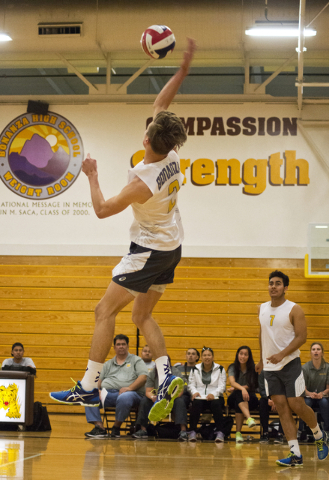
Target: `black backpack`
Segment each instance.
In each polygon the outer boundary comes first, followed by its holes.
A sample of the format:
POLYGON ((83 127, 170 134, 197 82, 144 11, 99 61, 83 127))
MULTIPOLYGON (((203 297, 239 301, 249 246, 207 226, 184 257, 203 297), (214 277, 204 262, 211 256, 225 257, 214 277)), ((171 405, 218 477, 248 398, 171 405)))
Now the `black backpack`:
POLYGON ((43 406, 41 402, 34 402, 33 413, 33 424, 29 426, 25 427, 27 431, 47 431, 51 430, 51 426, 48 415, 47 408, 43 406))
POLYGON ((178 439, 178 438, 180 431, 180 425, 177 425, 173 422, 159 422, 155 427, 155 428, 158 438, 174 439, 178 439))
MULTIPOLYGON (((215 425, 212 423, 210 424, 203 424, 200 428, 199 432, 200 430, 201 435, 204 440, 214 440, 216 436, 215 430, 216 431, 215 425)), ((234 422, 233 417, 229 415, 223 417, 223 433, 225 438, 229 438, 234 422)))

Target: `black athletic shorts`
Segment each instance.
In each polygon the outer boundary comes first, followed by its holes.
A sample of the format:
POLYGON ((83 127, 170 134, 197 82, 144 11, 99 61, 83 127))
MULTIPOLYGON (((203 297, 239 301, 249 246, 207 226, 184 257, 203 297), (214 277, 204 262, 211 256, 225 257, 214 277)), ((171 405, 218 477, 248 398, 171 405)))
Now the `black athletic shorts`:
POLYGON ((275 371, 264 371, 265 388, 267 396, 278 395, 283 395, 287 397, 300 397, 305 391, 305 382, 302 370, 301 362, 299 356, 284 366, 281 370, 275 371))
POLYGON ((181 258, 181 246, 171 251, 160 251, 140 246, 132 242, 130 246, 130 253, 124 256, 120 262, 113 270, 112 275, 112 281, 126 288, 137 292, 146 293, 152 285, 164 285, 169 283, 173 283, 174 275, 174 271, 181 258))

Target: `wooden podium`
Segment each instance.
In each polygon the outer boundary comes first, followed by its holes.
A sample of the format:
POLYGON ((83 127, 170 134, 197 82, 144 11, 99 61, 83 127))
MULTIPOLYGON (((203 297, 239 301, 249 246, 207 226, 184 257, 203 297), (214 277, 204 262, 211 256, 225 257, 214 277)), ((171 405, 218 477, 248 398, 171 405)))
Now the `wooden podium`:
POLYGON ((0 370, 0 423, 11 423, 16 424, 31 425, 33 421, 34 389, 34 376, 27 372, 15 371, 6 371, 0 370))

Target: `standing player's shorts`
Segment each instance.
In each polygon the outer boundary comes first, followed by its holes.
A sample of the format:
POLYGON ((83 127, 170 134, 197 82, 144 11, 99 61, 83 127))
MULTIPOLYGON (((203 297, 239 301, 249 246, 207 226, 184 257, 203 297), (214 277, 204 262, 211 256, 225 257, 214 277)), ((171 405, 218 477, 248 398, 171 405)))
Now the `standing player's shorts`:
POLYGON ((181 246, 171 251, 160 251, 140 246, 132 242, 130 246, 130 253, 124 256, 118 265, 112 270, 112 281, 132 292, 146 293, 150 288, 163 293, 166 284, 173 283, 174 275, 174 271, 181 258, 181 246))
POLYGON ((298 357, 284 366, 281 370, 275 371, 268 371, 264 370, 265 388, 267 396, 276 395, 283 395, 287 397, 300 397, 305 391, 305 382, 302 370, 300 358, 298 357))

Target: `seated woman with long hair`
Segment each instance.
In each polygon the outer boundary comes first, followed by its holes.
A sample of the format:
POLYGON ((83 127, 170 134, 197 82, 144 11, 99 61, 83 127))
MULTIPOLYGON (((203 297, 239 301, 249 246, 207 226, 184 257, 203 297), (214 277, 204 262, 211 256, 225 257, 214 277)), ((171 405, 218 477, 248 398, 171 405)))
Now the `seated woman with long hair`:
MULTIPOLYGON (((324 424, 324 429, 328 434, 329 430, 329 403, 328 399, 329 389, 329 365, 324 358, 324 349, 322 343, 318 342, 313 342, 310 349, 311 359, 310 361, 304 364, 302 368, 305 382, 305 403, 313 409, 318 408, 324 424)), ((297 434, 300 439, 306 427, 305 422, 300 418, 299 428, 297 434)), ((314 441, 314 438, 310 430, 308 436, 305 430, 306 440, 314 441)))
POLYGON ((224 405, 224 401, 223 394, 226 388, 226 373, 224 368, 220 365, 214 362, 214 354, 212 349, 208 347, 203 347, 201 355, 202 363, 195 366, 190 372, 188 388, 191 395, 192 404, 190 418, 190 425, 189 442, 196 442, 196 430, 199 420, 201 414, 204 410, 209 408, 213 416, 215 424, 215 443, 224 442, 223 423, 223 418, 222 409, 224 405))
POLYGON ((248 346, 241 346, 237 351, 234 363, 229 366, 228 371, 229 380, 231 387, 228 391, 232 391, 231 395, 228 398, 228 405, 230 408, 235 410, 236 426, 236 442, 239 443, 243 442, 241 431, 244 419, 246 417, 246 422, 249 428, 253 428, 256 424, 254 419, 250 415, 250 410, 255 410, 258 406, 258 400, 255 394, 255 391, 258 385, 257 373, 255 371, 255 366, 251 350, 248 346))

